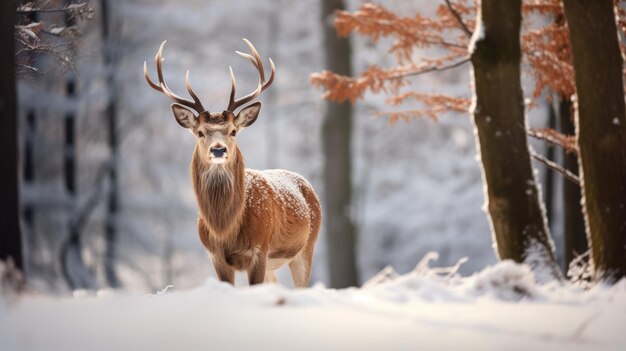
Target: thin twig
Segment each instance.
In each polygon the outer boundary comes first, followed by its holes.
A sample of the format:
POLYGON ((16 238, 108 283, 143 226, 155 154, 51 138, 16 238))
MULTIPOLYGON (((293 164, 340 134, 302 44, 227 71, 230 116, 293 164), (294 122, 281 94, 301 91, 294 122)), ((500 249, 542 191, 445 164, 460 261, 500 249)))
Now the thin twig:
POLYGON ((580 187, 580 181, 579 177, 564 168, 556 163, 552 161, 545 158, 544 156, 540 155, 533 151, 531 151, 532 157, 539 161, 543 163, 549 168, 559 173, 572 182, 580 187))
POLYGON ((419 70, 405 73, 398 74, 384 78, 387 80, 390 80, 403 78, 413 76, 415 76, 435 71, 444 71, 450 69, 455 68, 464 64, 470 61, 470 57, 467 56, 461 60, 447 65, 431 66, 423 68, 419 70))
POLYGON ((443 40, 430 40, 424 39, 424 42, 428 44, 439 45, 446 47, 451 47, 461 49, 467 49, 467 45, 457 44, 458 43, 453 43, 443 40))
POLYGON ((455 17, 464 33, 470 38, 471 38, 472 34, 473 34, 465 24, 462 19, 461 15, 453 8, 450 2, 450 0, 444 0, 448 8, 453 16, 455 17))
POLYGON ((17 67, 20 68, 33 71, 34 72, 39 72, 39 69, 35 67, 29 65, 18 63, 16 63, 17 67))

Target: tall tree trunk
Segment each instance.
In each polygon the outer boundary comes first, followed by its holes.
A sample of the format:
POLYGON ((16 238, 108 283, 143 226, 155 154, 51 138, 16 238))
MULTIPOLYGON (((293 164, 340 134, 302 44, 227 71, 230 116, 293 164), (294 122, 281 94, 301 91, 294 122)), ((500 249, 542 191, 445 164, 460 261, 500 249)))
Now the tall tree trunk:
MULTIPOLYGON (((90 289, 95 288, 95 281, 92 273, 87 267, 82 257, 82 251, 81 224, 77 214, 77 193, 78 189, 77 174, 77 150, 76 141, 77 137, 76 128, 76 109, 71 109, 64 115, 64 130, 65 134, 64 153, 64 185, 71 202, 68 229, 68 236, 63 243, 61 247, 61 255, 62 271, 67 283, 72 290, 79 289, 90 289)), ((71 101, 77 100, 77 89, 75 77, 68 77, 65 85, 66 93, 66 98, 71 101)), ((75 19, 66 14, 65 21, 67 26, 75 25, 75 19)), ((66 4, 69 4, 69 0, 65 0, 66 4)))
POLYGON ((23 267, 22 246, 19 219, 18 178, 17 101, 15 70, 14 30, 15 20, 15 1, 0 1, 0 67, 2 67, 0 79, 0 148, 3 152, 0 161, 0 260, 6 260, 12 258, 16 267, 21 270, 23 267))
POLYGON ((486 205, 499 257, 529 264, 537 274, 537 278, 543 281, 562 277, 555 261, 553 246, 541 205, 536 182, 532 169, 526 134, 523 98, 520 80, 520 61, 521 55, 520 42, 521 0, 481 0, 477 23, 471 45, 475 93, 475 105, 472 111, 476 128, 486 190, 486 205))
MULTIPOLYGON (((65 279, 69 286, 72 290, 79 289, 92 288, 95 286, 92 275, 84 263, 82 256, 82 243, 80 229, 76 214, 77 189, 76 172, 76 112, 72 110, 66 113, 64 120, 65 142, 64 151, 64 185, 71 202, 68 226, 68 235, 61 247, 61 255, 62 271, 65 279)), ((66 93, 69 100, 76 100, 76 84, 74 78, 68 78, 66 84, 66 93)))
MULTIPOLYGON (((34 159, 35 145, 35 141, 37 130, 37 121, 34 107, 29 109, 26 114, 26 127, 24 147, 23 158, 23 179, 24 183, 30 185, 34 183, 35 177, 35 163, 34 159)), ((34 207, 32 203, 24 205, 22 213, 23 217, 23 222, 27 228, 26 235, 32 235, 34 231, 34 207)), ((27 243, 31 240, 27 239, 27 243)))
MULTIPOLYGON (((549 225, 554 222, 552 222, 554 214, 554 209, 555 199, 554 194, 556 190, 555 187, 554 172, 550 169, 546 167, 544 182, 544 189, 543 193, 546 210, 546 217, 548 221, 548 225, 551 231, 553 230, 553 226, 549 225)), ((550 103, 548 111, 548 128, 556 129, 556 114, 554 106, 550 103)), ((550 145, 547 145, 546 150, 546 159, 555 162, 555 148, 550 145)))
MULTIPOLYGON (((358 274, 356 258, 356 229, 351 217, 352 193, 351 168, 351 158, 352 106, 347 102, 340 104, 327 101, 327 109, 323 124, 322 139, 324 157, 325 213, 325 226, 327 238, 327 248, 329 260, 330 278, 331 287, 338 288, 358 285, 358 274)), ((324 30, 325 58, 327 69, 342 75, 351 75, 351 50, 348 38, 338 38, 332 23, 331 18, 335 11, 345 9, 343 0, 322 0, 322 23, 324 30)))
POLYGON ((116 267, 117 247, 117 220, 119 209, 119 184, 117 172, 118 168, 118 154, 119 144, 117 130, 118 121, 117 114, 117 90, 115 86, 115 57, 113 52, 112 41, 110 10, 111 10, 109 0, 101 0, 101 19, 102 49, 104 58, 104 62, 108 95, 105 113, 107 122, 108 136, 108 142, 110 150, 109 180, 110 186, 107 201, 107 213, 105 223, 105 277, 108 285, 113 288, 119 287, 120 283, 117 273, 116 267))
MULTIPOLYGON (((581 202, 581 190, 580 186, 568 181, 563 181, 563 188, 564 218, 564 237, 565 259, 565 271, 569 270, 569 265, 576 256, 584 254, 588 249, 587 240, 581 202)), ((571 114, 572 103, 568 98, 562 97, 559 104, 559 115, 561 132, 567 135, 575 135, 575 128, 571 114)), ((563 151, 564 168, 578 176, 578 155, 563 151)))
POLYGON ((623 61, 621 56, 613 6, 613 0, 564 0, 565 13, 568 24, 576 79, 577 99, 576 124, 576 138, 580 154, 580 171, 586 224, 589 232, 592 260, 595 270, 595 278, 611 282, 626 276, 626 119, 622 71, 623 61))

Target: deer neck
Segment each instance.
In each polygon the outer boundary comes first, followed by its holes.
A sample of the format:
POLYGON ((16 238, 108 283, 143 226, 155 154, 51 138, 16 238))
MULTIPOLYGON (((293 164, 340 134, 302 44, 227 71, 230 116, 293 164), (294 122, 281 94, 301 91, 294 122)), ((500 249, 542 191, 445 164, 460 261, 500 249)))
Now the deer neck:
POLYGON ((201 161, 197 146, 192 157, 191 170, 193 184, 198 204, 199 214, 212 234, 219 239, 225 240, 234 236, 240 230, 245 202, 245 171, 243 158, 239 149, 235 149, 234 159, 224 165, 210 165, 202 160, 201 161))

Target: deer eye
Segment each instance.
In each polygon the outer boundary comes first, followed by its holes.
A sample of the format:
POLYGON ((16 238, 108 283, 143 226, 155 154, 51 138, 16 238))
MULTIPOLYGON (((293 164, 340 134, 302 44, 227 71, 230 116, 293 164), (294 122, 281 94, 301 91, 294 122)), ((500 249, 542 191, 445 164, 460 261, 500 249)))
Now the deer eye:
POLYGON ((203 138, 204 136, 204 134, 200 131, 198 131, 197 135, 199 138, 203 138))
POLYGON ((231 136, 234 136, 232 137, 236 136, 237 132, 238 131, 234 130, 231 132, 231 136))

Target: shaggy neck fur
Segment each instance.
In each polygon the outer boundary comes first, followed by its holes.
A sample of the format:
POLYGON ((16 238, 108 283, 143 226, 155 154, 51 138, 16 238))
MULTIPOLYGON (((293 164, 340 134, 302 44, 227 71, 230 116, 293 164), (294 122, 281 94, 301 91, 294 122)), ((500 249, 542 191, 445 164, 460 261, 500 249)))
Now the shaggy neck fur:
POLYGON ((238 147, 233 154, 234 159, 222 165, 210 164, 202 159, 196 145, 191 164, 191 171, 193 184, 198 204, 199 214, 214 237, 222 240, 226 240, 236 235, 241 225, 245 201, 245 171, 243 158, 238 147))

